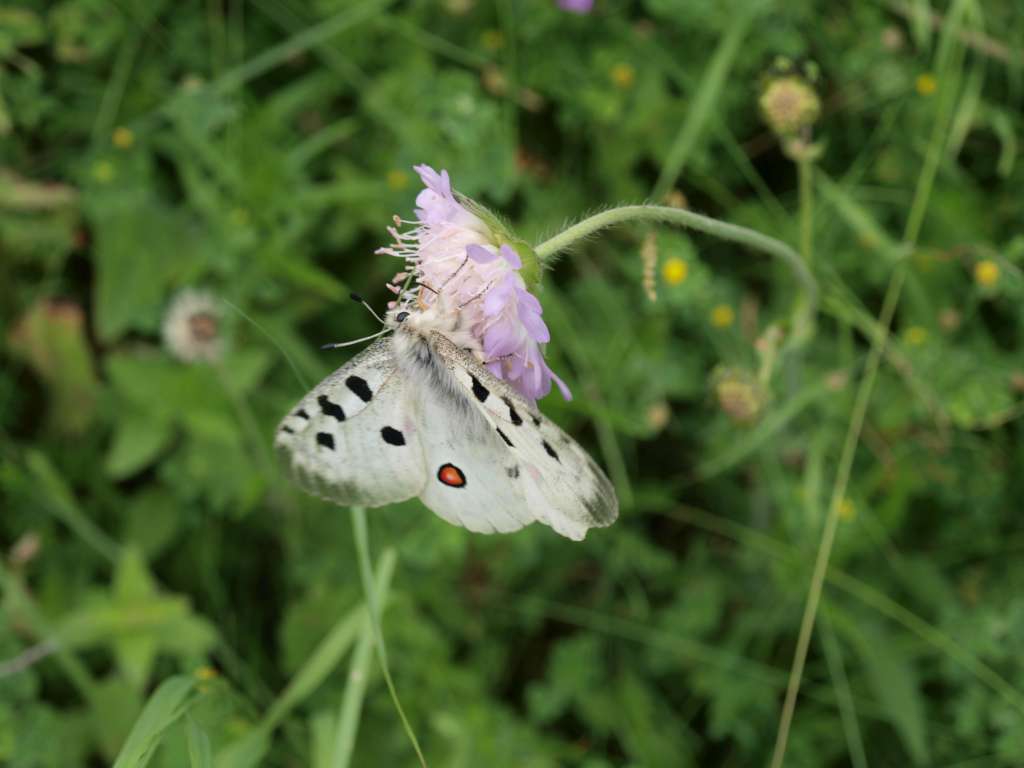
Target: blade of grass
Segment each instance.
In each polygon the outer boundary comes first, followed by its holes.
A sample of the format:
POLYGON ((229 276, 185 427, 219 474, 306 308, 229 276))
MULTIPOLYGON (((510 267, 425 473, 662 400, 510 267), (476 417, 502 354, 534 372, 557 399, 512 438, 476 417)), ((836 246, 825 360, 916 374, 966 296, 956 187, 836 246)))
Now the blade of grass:
MULTIPOLYGON (((355 90, 360 90, 368 87, 370 81, 366 74, 353 62, 352 58, 323 40, 316 43, 311 48, 327 69, 355 90)), ((307 11, 302 3, 295 7, 280 0, 256 0, 255 7, 285 32, 294 34, 304 27, 308 27, 307 11)))
MULTIPOLYGON (((853 463, 881 360, 906 276, 906 261, 898 263, 890 280, 879 317, 883 335, 872 343, 866 368, 859 385, 838 467, 828 510, 819 545, 799 633, 770 768, 782 768, 790 729, 831 554, 839 521, 840 509, 845 498, 853 463)), ((939 163, 948 139, 948 127, 954 111, 963 61, 963 48, 955 45, 955 34, 968 10, 969 0, 958 0, 950 12, 936 59, 939 64, 936 68, 942 88, 924 165, 917 183, 903 238, 904 244, 912 247, 916 244, 927 208, 939 163)))
POLYGON ((44 507, 63 523, 86 544, 108 561, 112 563, 117 560, 120 548, 119 544, 94 523, 82 510, 77 503, 71 490, 44 454, 34 449, 25 454, 25 465, 30 474, 34 476, 37 482, 36 488, 44 507))
POLYGON ((857 717, 856 707, 844 666, 841 648, 826 611, 823 616, 821 638, 821 642, 830 676, 832 680, 852 768, 868 768, 866 754, 857 717))
MULTIPOLYGON (((355 643, 361 628, 367 620, 368 613, 363 606, 354 608, 338 620, 259 721, 249 732, 222 748, 216 756, 216 765, 220 768, 231 766, 253 765, 261 759, 273 732, 293 709, 312 694, 338 665, 345 654, 355 643)), ((375 583, 380 595, 385 594, 389 587, 395 564, 394 552, 388 549, 382 556, 377 571, 376 577, 370 576, 370 583, 375 583)))
POLYGON ((743 461, 746 457, 755 452, 819 399, 831 394, 826 376, 818 381, 811 382, 794 394, 780 407, 773 409, 766 418, 744 436, 743 440, 731 442, 721 451, 711 455, 697 466, 695 474, 700 480, 706 480, 727 470, 743 461))
MULTIPOLYGON (((357 639, 365 614, 361 607, 352 610, 336 624, 289 683, 280 696, 269 709, 261 722, 261 727, 268 730, 276 727, 293 708, 318 688, 357 639)), ((367 574, 369 588, 383 597, 388 592, 396 561, 394 551, 389 549, 381 556, 376 575, 367 574)))
POLYGON ((742 42, 761 8, 761 4, 753 2, 744 4, 720 40, 702 77, 691 102, 691 107, 664 161, 661 172, 652 192, 652 200, 659 201, 673 187, 686 164, 710 118, 715 104, 731 69, 742 42))
POLYGON ((404 712, 391 676, 387 659, 386 649, 379 621, 380 616, 378 594, 374 587, 372 577, 372 562, 369 546, 365 510, 361 507, 351 507, 351 513, 355 542, 369 618, 373 631, 378 660, 391 698, 406 733, 413 747, 422 768, 427 768, 427 763, 415 734, 404 712))
POLYGON ((372 624, 368 619, 364 626, 356 648, 351 658, 348 679, 338 718, 333 752, 328 764, 334 768, 346 768, 350 765, 369 676, 370 661, 373 653, 374 634, 372 624))
MULTIPOLYGON (((3 606, 6 616, 25 626, 30 634, 37 638, 54 638, 56 633, 36 606, 19 576, 7 569, 0 560, 0 593, 3 597, 3 606)), ((97 706, 98 698, 98 686, 87 666, 79 660, 78 656, 65 648, 58 642, 45 639, 44 644, 51 647, 54 658, 75 688, 90 705, 97 706)), ((17 674, 22 668, 15 664, 12 669, 12 674, 17 674)))
POLYGON ((117 112, 142 42, 143 31, 133 24, 122 41, 94 121, 91 138, 94 145, 100 146, 104 139, 109 139, 117 116, 117 112))
POLYGON ((190 714, 186 714, 186 738, 191 768, 213 768, 212 755, 209 737, 196 722, 190 714))
MULTIPOLYGON (((947 655, 1024 715, 1024 692, 1018 689, 956 640, 878 590, 844 571, 830 568, 826 577, 827 582, 900 625, 923 640, 926 644, 947 655)), ((801 551, 758 530, 694 507, 680 506, 660 514, 696 526, 764 553, 774 558, 796 564, 804 562, 805 556, 801 551)))
POLYGON ((195 691, 197 680, 194 676, 178 675, 165 680, 152 695, 134 724, 112 768, 142 768, 147 765, 168 728, 175 724, 196 700, 192 695, 195 691))

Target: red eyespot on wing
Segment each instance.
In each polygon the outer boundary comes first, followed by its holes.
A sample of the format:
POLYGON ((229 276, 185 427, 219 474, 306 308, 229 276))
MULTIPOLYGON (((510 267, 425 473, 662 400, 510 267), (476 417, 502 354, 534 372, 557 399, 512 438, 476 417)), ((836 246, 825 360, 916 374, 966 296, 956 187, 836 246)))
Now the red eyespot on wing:
POLYGON ((466 478, 463 472, 457 467, 450 463, 446 463, 439 468, 437 475, 438 480, 442 483, 449 486, 458 488, 466 486, 466 478))

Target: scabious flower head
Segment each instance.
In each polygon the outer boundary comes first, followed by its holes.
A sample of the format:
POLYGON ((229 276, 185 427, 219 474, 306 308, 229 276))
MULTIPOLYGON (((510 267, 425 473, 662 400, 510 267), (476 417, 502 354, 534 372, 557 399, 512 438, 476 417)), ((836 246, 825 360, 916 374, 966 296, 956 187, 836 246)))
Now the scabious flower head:
POLYGON ((715 369, 712 375, 712 382, 717 400, 721 409, 730 419, 739 424, 750 424, 756 421, 762 413, 767 400, 766 394, 753 375, 742 369, 727 367, 715 369))
POLYGON ((797 74, 789 74, 769 79, 764 86, 758 102, 765 120, 773 132, 782 137, 792 136, 812 126, 820 116, 821 106, 819 98, 811 84, 803 77, 797 74))
POLYGON ((394 304, 424 309, 440 301, 451 311, 460 313, 461 326, 467 328, 479 347, 473 350, 493 373, 508 382, 527 399, 536 400, 547 395, 554 380, 566 399, 572 398, 569 390, 544 361, 541 346, 550 340, 550 333, 543 319, 540 302, 530 293, 527 282, 537 270, 536 259, 524 244, 515 240, 494 217, 471 201, 453 192, 448 173, 422 165, 414 167, 425 186, 416 199, 416 221, 404 222, 396 218, 396 225, 388 230, 395 242, 377 252, 402 258, 406 265, 389 287, 399 296, 394 304), (407 290, 398 284, 412 276, 416 284, 407 290), (399 231, 401 224, 411 225, 411 229, 399 231), (524 264, 524 255, 532 262, 524 264))
POLYGON ((163 343, 175 357, 184 362, 215 362, 221 359, 223 352, 223 340, 221 332, 221 311, 219 303, 211 294, 193 289, 185 289, 173 298, 165 314, 162 326, 163 343))

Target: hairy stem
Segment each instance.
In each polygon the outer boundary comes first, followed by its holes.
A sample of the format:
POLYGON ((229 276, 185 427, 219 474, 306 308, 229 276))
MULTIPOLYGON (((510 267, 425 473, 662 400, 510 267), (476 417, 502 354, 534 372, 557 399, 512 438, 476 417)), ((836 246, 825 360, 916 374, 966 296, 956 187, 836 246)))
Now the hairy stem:
POLYGON ((578 241, 606 228, 620 224, 637 221, 658 222, 695 230, 763 252, 780 259, 791 269, 800 285, 808 302, 813 306, 817 304, 818 290, 817 282, 797 252, 783 242, 747 228, 724 222, 686 210, 656 205, 627 205, 598 213, 571 226, 560 233, 536 246, 535 251, 543 263, 550 261, 554 255, 578 241))

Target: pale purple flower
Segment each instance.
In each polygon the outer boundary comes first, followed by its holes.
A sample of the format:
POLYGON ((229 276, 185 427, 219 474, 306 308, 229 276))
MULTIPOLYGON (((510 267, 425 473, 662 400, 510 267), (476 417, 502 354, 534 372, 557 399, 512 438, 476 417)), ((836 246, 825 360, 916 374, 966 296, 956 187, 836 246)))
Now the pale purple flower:
POLYGON ((587 14, 591 12, 594 4, 594 0, 558 0, 558 6, 563 10, 574 13, 581 14, 587 14))
POLYGON ((476 346, 474 351, 495 375, 507 381, 527 399, 536 400, 548 394, 553 380, 567 400, 572 398, 569 389, 545 362, 540 345, 550 341, 550 333, 543 320, 540 302, 528 291, 519 271, 523 264, 518 253, 509 245, 495 246, 495 235, 481 218, 465 207, 454 195, 447 172, 421 165, 415 167, 425 186, 416 199, 416 221, 406 222, 396 219, 396 226, 388 229, 395 243, 377 252, 402 258, 407 270, 399 274, 391 288, 399 295, 398 303, 422 308, 433 305, 441 298, 447 311, 459 313, 459 327, 467 328, 476 346), (411 274, 417 282, 409 291, 403 291, 396 283, 411 274), (412 224, 412 229, 402 232, 397 228, 402 224, 412 224))

